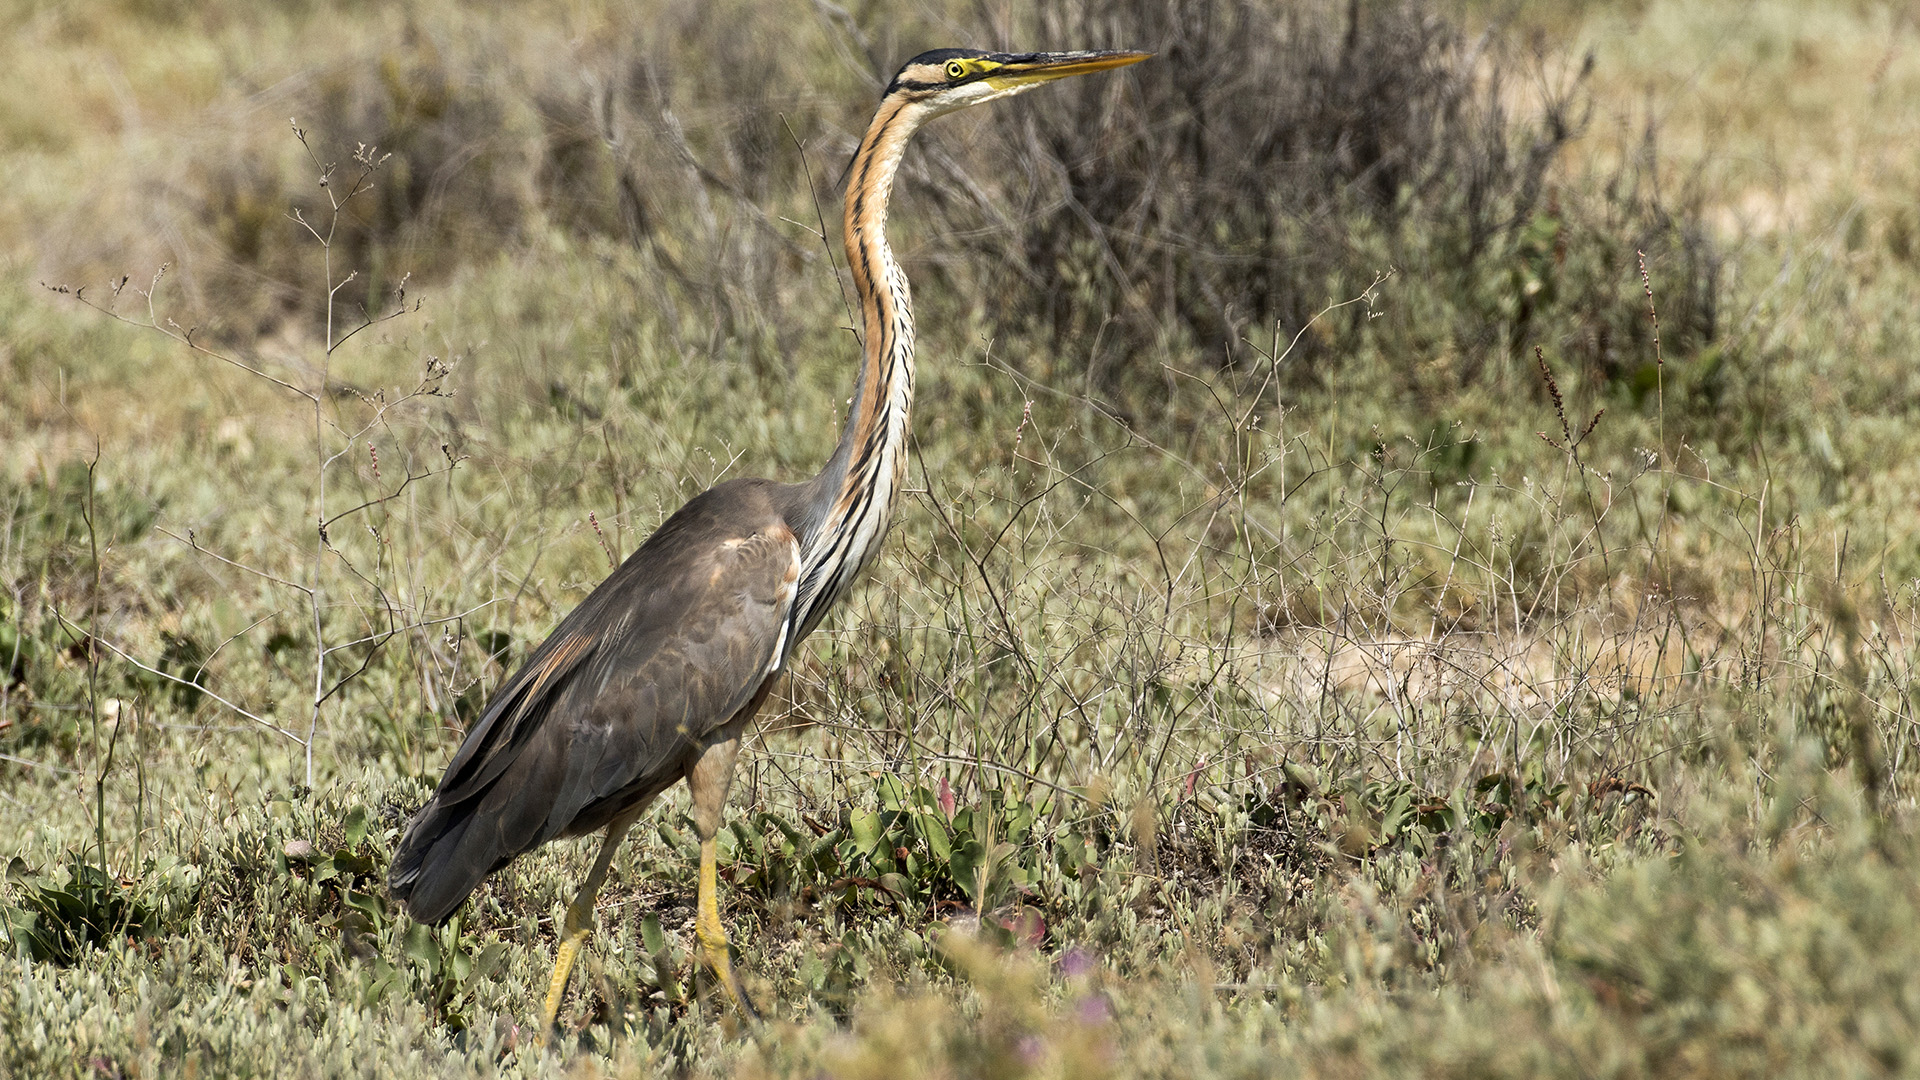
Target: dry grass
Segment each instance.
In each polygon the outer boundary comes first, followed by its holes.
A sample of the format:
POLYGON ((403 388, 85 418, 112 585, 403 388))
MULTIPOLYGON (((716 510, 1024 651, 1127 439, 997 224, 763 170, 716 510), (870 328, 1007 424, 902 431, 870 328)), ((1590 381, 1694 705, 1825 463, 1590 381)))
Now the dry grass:
POLYGON ((1244 83, 1203 84, 1185 113, 1171 72, 1066 97, 1078 127, 1030 107, 934 129, 912 160, 897 235, 917 282, 925 341, 912 492, 873 580, 816 639, 744 760, 723 874, 747 982, 775 1022, 743 1035, 704 1001, 688 960, 691 876, 678 804, 620 856, 557 1054, 534 1052, 523 1024, 542 988, 554 917, 589 852, 555 846, 498 874, 450 929, 429 932, 388 912, 379 884, 390 845, 489 687, 676 504, 723 476, 807 474, 832 445, 851 355, 835 280, 810 224, 884 66, 932 40, 1147 33, 1158 9, 1074 10, 1041 27, 959 5, 770 22, 756 5, 655 4, 604 11, 174 11, 163 6, 21 9, 2 75, 7 286, 0 295, 0 835, 18 836, 0 911, 15 952, 0 988, 0 1075, 1180 1075, 1900 1074, 1913 1068, 1911 868, 1920 551, 1914 548, 1912 263, 1898 227, 1900 86, 1914 30, 1883 10, 1611 4, 1516 24, 1485 64, 1540 60, 1544 85, 1458 67, 1480 9, 1226 5, 1185 6, 1167 41, 1220 46, 1227 30, 1284 30, 1271 57, 1249 31, 1235 56, 1303 61, 1277 106, 1379 85, 1308 77, 1354 11, 1405 37, 1444 116, 1393 137, 1432 179, 1364 200, 1324 147, 1287 151, 1328 210, 1260 255, 1293 283, 1245 309, 1207 291, 1237 277, 1224 263, 1149 266, 1175 237, 1229 251, 1272 215, 1213 212, 1257 160, 1198 174, 1180 139, 1226 154, 1265 116, 1244 83), (1495 228, 1480 261, 1448 259, 1449 170, 1537 145, 1538 87, 1593 95, 1595 134, 1489 178, 1495 228), (357 142, 394 154, 343 216, 331 279, 285 209, 329 206, 285 116, 345 178, 357 142), (424 306, 335 343, 405 275, 424 306), (1799 207, 1739 232, 1737 208, 1779 196, 1799 207), (74 284, 142 330, 33 285, 74 284), (1824 98, 1774 78, 1783 63, 1823 73, 1824 98), (1652 101, 1663 154, 1629 157, 1652 101), (1038 147, 1058 169, 1027 176, 1003 164, 1038 147), (1067 322, 1017 308, 1038 287, 1067 322), (1154 175, 1151 200, 1100 186, 1154 175), (1419 253, 1377 282, 1370 259, 1419 253))

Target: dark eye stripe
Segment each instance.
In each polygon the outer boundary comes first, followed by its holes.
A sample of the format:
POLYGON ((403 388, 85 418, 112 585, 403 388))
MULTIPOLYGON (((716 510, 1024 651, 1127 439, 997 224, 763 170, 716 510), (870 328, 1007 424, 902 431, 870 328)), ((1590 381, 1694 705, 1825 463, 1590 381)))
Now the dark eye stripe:
POLYGON ((949 60, 939 63, 909 64, 887 89, 887 95, 898 92, 921 93, 929 91, 943 90, 992 77, 1000 65, 987 61, 991 65, 983 70, 971 70, 962 65, 962 73, 957 76, 953 75, 948 65, 960 62, 949 60), (925 75, 932 75, 934 79, 928 80, 925 75), (908 76, 908 71, 919 77, 908 76))

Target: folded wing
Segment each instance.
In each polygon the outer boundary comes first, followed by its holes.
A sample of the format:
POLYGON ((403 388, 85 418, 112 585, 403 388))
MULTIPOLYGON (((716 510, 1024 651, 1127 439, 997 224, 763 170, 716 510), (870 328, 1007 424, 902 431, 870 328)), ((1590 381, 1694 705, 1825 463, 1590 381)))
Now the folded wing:
POLYGON ((711 734, 739 713, 782 666, 800 560, 798 541, 755 481, 737 481, 708 491, 683 507, 564 620, 495 696, 459 748, 433 798, 414 815, 391 864, 390 889, 417 919, 436 923, 452 913, 486 875, 547 840, 590 832, 678 781, 711 734))

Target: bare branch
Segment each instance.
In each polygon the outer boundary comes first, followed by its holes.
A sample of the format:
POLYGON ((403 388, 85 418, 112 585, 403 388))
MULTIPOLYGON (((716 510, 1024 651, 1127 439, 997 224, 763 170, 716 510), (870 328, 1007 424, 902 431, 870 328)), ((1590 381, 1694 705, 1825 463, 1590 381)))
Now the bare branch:
MULTIPOLYGON (((106 639, 94 637, 90 639, 96 641, 122 659, 143 671, 179 685, 192 687, 225 706, 236 714, 272 731, 301 746, 309 745, 301 737, 227 699, 201 683, 187 680, 147 665, 106 639)), ((72 630, 78 632, 78 627, 72 624, 62 616, 56 616, 72 630)))

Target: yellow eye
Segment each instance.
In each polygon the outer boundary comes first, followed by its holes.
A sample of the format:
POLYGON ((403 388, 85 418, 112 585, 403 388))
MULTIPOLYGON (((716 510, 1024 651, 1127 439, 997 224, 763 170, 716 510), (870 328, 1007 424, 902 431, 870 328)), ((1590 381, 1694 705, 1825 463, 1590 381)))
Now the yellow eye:
POLYGON ((957 80, 963 78, 966 73, 966 68, 962 63, 956 60, 952 60, 947 63, 946 68, 946 73, 949 79, 957 80))

